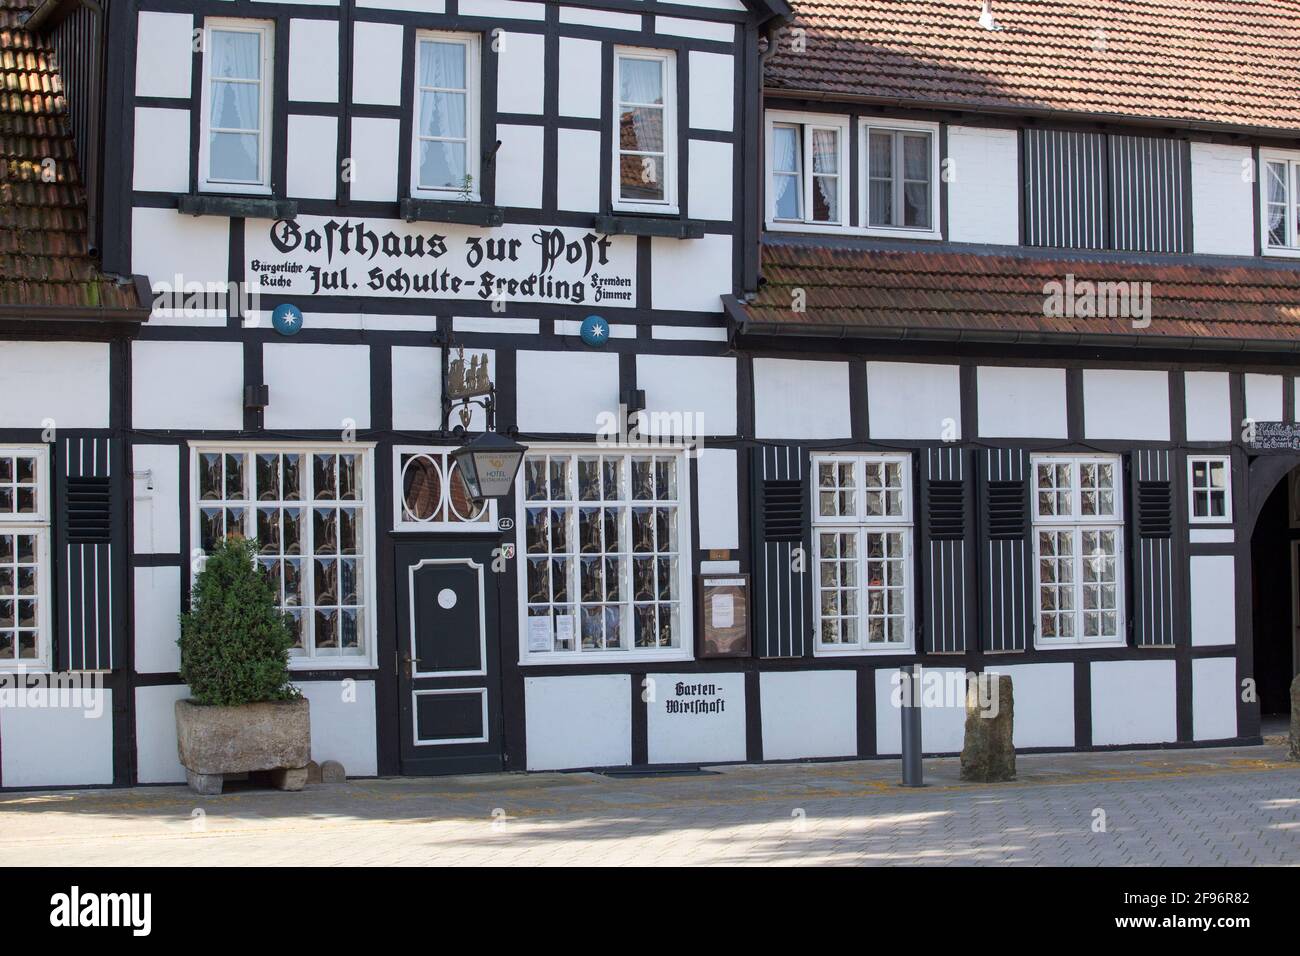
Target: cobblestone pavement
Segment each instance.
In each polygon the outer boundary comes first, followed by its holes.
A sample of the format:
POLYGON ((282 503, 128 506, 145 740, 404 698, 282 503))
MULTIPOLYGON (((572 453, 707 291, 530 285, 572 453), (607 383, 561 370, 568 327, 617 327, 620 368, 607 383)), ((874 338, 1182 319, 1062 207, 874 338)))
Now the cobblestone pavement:
POLYGON ((1286 762, 1280 745, 1254 748, 1021 756, 1017 782, 997 785, 962 784, 955 758, 926 760, 926 789, 901 789, 897 760, 726 767, 701 775, 614 777, 584 773, 352 781, 293 793, 232 787, 220 797, 199 797, 180 787, 0 794, 0 865, 65 865, 650 864, 900 864, 1215 865, 1300 864, 1300 764, 1286 762))

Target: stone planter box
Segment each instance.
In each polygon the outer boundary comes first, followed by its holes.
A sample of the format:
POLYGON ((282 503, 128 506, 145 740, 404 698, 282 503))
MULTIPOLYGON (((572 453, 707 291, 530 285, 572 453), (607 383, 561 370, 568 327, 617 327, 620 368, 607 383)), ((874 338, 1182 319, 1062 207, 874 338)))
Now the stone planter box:
POLYGON ((200 794, 221 794, 224 775, 271 770, 273 784, 283 790, 301 790, 306 784, 310 750, 309 702, 305 697, 294 700, 256 703, 237 706, 201 706, 188 699, 178 700, 175 705, 179 761, 186 770, 189 786, 200 794))

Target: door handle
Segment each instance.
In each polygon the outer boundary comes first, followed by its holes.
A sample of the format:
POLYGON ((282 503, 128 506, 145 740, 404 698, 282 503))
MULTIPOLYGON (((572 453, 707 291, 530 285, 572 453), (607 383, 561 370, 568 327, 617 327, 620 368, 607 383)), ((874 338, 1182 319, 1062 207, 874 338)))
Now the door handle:
POLYGON ((401 660, 400 664, 404 667, 407 679, 412 679, 414 674, 415 664, 419 662, 408 653, 401 660))

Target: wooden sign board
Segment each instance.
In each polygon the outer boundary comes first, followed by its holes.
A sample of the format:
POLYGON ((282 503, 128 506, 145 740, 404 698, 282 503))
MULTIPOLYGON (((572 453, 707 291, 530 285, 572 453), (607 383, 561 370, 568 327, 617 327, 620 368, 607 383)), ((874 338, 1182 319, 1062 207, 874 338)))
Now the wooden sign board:
POLYGON ((1247 450, 1257 452, 1289 452, 1300 451, 1300 423, 1261 421, 1253 424, 1253 436, 1245 442, 1247 450))
POLYGON ((740 574, 700 575, 698 579, 699 609, 699 658, 748 657, 751 653, 748 608, 748 576, 740 574))

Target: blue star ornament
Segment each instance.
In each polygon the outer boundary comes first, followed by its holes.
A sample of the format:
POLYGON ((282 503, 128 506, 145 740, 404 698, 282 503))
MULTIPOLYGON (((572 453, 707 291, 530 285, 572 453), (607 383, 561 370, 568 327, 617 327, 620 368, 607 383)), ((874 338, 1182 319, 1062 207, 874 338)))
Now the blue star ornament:
POLYGON ((274 309, 272 315, 272 323, 275 330, 282 335, 289 336, 295 335, 301 330, 303 323, 303 317, 301 311, 295 306, 285 302, 274 309))
POLYGON ((583 320, 580 329, 581 340, 589 346, 596 347, 603 345, 609 339, 609 323, 601 317, 596 315, 590 315, 583 320))

